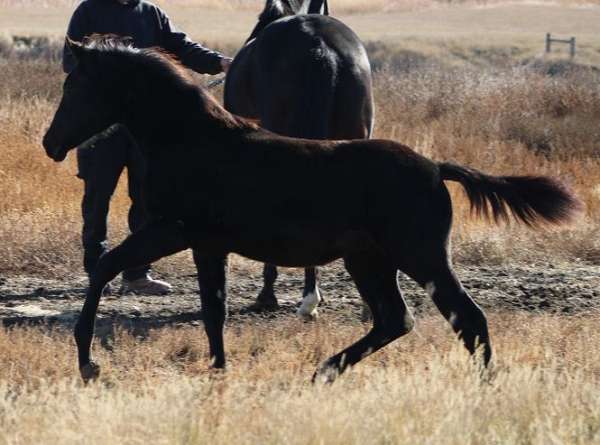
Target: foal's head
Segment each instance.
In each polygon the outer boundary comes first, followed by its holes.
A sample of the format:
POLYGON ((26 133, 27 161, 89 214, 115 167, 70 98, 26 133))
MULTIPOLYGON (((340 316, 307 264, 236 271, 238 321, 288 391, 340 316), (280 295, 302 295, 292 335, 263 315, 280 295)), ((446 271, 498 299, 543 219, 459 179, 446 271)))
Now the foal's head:
POLYGON ((80 43, 67 40, 70 49, 77 62, 76 68, 67 75, 63 87, 63 96, 50 126, 44 137, 43 142, 47 155, 56 161, 61 161, 65 158, 68 151, 118 121, 118 111, 120 91, 122 82, 116 82, 123 74, 124 65, 116 63, 116 57, 112 57, 111 67, 106 66, 108 59, 105 54, 109 45, 116 51, 133 50, 124 42, 120 42, 98 39, 80 43))
MULTIPOLYGON (((68 40, 68 44, 77 62, 76 68, 68 75, 64 83, 62 99, 43 141, 47 155, 56 161, 62 161, 70 150, 115 123, 124 123, 132 97, 134 86, 155 81, 156 85, 163 86, 166 82, 161 81, 170 79, 183 84, 190 79, 178 63, 174 62, 171 57, 155 50, 140 50, 131 46, 130 42, 110 36, 94 36, 83 43, 68 40)), ((156 88, 146 88, 152 94, 156 94, 156 88)))
POLYGON ((258 22, 246 42, 248 42, 257 37, 260 32, 268 25, 274 21, 287 16, 302 14, 320 14, 329 15, 327 0, 266 0, 265 6, 258 19, 258 22))

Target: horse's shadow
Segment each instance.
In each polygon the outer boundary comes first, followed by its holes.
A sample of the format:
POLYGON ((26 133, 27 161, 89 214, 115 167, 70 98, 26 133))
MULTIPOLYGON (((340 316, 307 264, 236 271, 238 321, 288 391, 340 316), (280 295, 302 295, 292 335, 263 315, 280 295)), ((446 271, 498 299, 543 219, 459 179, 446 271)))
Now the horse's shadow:
POLYGON ((58 288, 37 287, 37 288, 31 290, 16 292, 7 292, 3 290, 0 295, 0 302, 5 301, 34 301, 43 298, 47 300, 63 300, 75 297, 78 298, 85 296, 86 286, 76 286, 78 287, 58 288))
MULTIPOLYGON (((203 322, 203 312, 199 309, 188 312, 182 312, 166 315, 154 314, 150 316, 134 317, 127 314, 99 317, 96 321, 95 335, 100 341, 103 346, 110 349, 116 332, 125 332, 141 340, 147 339, 152 331, 167 327, 179 328, 193 326, 197 326, 203 322)), ((80 309, 71 309, 60 312, 60 314, 48 316, 24 316, 20 314, 2 318, 1 323, 4 328, 33 327, 46 332, 71 331, 76 323, 80 313, 80 309)), ((229 314, 231 319, 242 321, 251 318, 258 318, 265 319, 286 316, 292 316, 296 310, 296 304, 283 304, 278 309, 267 312, 257 312, 246 307, 233 308, 229 314)), ((22 299, 26 295, 18 295, 22 299)))

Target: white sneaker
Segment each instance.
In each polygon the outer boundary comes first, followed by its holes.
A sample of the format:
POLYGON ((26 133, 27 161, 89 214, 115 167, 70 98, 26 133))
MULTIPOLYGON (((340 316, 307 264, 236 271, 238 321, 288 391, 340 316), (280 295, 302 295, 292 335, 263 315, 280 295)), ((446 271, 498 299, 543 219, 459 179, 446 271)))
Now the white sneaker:
POLYGON ((172 286, 168 283, 160 280, 156 280, 147 275, 143 277, 132 281, 123 279, 122 283, 121 292, 122 294, 131 293, 150 295, 164 295, 170 293, 172 290, 172 286))

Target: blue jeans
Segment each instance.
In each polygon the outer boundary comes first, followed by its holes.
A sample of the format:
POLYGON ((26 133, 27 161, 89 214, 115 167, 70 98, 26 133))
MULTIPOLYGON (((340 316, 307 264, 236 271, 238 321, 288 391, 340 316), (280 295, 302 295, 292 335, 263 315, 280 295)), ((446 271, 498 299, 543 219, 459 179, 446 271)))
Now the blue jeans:
MULTIPOLYGON (((82 202, 83 229, 82 234, 82 240, 84 251, 84 269, 88 275, 92 273, 101 255, 108 250, 107 233, 107 220, 110 201, 124 168, 127 167, 129 196, 132 202, 128 216, 129 228, 131 232, 137 231, 148 219, 142 196, 142 185, 144 174, 144 161, 138 149, 126 130, 114 126, 90 140, 77 150, 78 175, 84 182, 84 194, 82 202)), ((127 280, 134 280, 144 276, 150 271, 150 264, 141 267, 124 271, 123 278, 127 280)))

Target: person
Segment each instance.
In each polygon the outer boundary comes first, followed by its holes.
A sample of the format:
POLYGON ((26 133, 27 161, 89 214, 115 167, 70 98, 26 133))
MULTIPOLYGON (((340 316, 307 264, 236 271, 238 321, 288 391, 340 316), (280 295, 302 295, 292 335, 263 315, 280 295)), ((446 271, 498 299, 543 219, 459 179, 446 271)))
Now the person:
MULTIPOLYGON (((88 276, 93 272, 99 258, 108 249, 107 236, 107 219, 110 200, 123 170, 127 167, 129 196, 132 201, 128 216, 129 229, 134 232, 142 226, 148 217, 145 211, 142 196, 143 161, 137 148, 125 129, 116 124, 83 144, 77 150, 78 176, 84 181, 84 193, 82 203, 83 226, 82 241, 84 252, 84 268, 88 276)), ((79 41, 93 34, 109 34, 130 39, 133 45, 140 48, 160 47, 173 54, 186 66, 199 73, 214 74, 227 71, 232 59, 190 40, 183 32, 175 28, 166 14, 158 7, 143 0, 84 0, 76 8, 70 20, 66 36, 72 40, 79 41)), ((150 274, 150 264, 124 272, 121 291, 156 295, 165 294, 171 291, 171 284, 152 278, 150 274)), ((76 61, 66 43, 63 54, 63 70, 68 74, 76 67, 76 61)), ((104 292, 111 292, 109 287, 104 292)))

